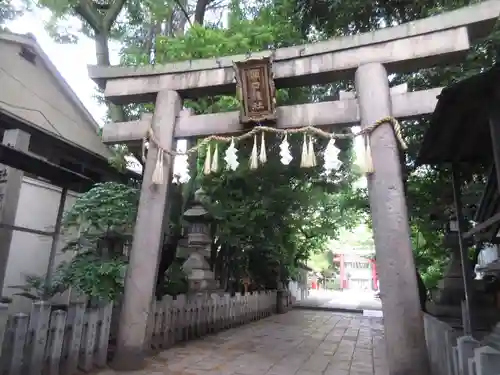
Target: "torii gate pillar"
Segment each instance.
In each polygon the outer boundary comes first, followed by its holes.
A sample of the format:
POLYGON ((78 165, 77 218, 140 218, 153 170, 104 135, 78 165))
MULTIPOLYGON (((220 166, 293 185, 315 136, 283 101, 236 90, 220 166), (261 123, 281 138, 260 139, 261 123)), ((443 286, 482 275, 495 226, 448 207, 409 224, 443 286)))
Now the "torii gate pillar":
MULTIPOLYGON (((111 366, 116 370, 128 371, 141 369, 144 365, 144 359, 147 350, 146 329, 148 317, 152 303, 163 236, 163 223, 170 181, 168 181, 173 164, 173 157, 166 155, 163 173, 165 180, 163 184, 153 185, 151 181, 156 162, 158 149, 154 143, 150 141, 145 168, 131 252, 125 280, 125 290, 119 324, 115 355, 111 366)), ((176 91, 165 90, 158 92, 152 126, 160 143, 166 149, 172 149, 176 120, 181 110, 182 104, 182 99, 176 91)))
MULTIPOLYGON (((385 124, 377 128, 370 136, 370 141, 373 163, 375 172, 368 177, 368 187, 376 250, 377 264, 379 271, 388 365, 390 375, 420 375, 429 373, 427 352, 412 251, 407 209, 403 186, 398 145, 391 125, 385 124)), ((358 98, 362 128, 392 114, 388 77, 386 69, 379 63, 369 63, 358 67, 355 76, 355 84, 358 98)))

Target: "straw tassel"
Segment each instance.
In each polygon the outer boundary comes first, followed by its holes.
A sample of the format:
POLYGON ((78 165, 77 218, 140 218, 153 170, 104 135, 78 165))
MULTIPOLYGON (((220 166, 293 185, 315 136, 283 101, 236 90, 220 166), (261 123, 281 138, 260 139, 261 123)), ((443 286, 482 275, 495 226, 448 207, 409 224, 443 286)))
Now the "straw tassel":
POLYGON ((303 143, 302 147, 301 160, 300 167, 303 168, 307 168, 309 167, 308 160, 308 150, 307 137, 305 133, 304 135, 303 143))
POLYGON ((254 170, 258 168, 258 161, 257 142, 257 137, 255 134, 254 139, 254 141, 250 159, 250 166, 249 166, 251 170, 254 170))
POLYGON ((265 142, 265 137, 263 132, 261 135, 261 146, 259 156, 259 160, 261 164, 265 164, 267 162, 267 158, 265 142))
POLYGON ((309 148, 308 146, 309 162, 311 167, 315 167, 317 165, 317 161, 316 156, 314 150, 313 136, 309 136, 309 148))
POLYGON ((216 144, 212 159, 211 168, 211 172, 218 172, 219 168, 219 157, 218 144, 216 144))
POLYGON ((162 149, 158 147, 158 151, 156 164, 152 177, 152 183, 156 185, 160 185, 163 184, 164 180, 163 172, 164 166, 164 153, 162 149))
POLYGON ((366 136, 365 137, 365 142, 364 153, 363 157, 364 157, 362 168, 363 172, 367 175, 373 174, 374 170, 373 161, 372 159, 370 141, 369 135, 368 135, 366 136))
POLYGON ((203 171, 205 175, 209 175, 211 172, 211 166, 212 168, 211 159, 211 146, 212 145, 208 144, 206 153, 206 157, 203 171))

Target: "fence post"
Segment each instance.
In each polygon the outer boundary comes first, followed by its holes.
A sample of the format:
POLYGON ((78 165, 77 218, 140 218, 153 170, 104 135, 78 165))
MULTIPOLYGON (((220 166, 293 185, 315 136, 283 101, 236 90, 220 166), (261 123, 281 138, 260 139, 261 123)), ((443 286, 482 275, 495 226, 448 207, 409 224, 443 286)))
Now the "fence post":
POLYGON ((170 344, 171 337, 173 336, 172 331, 173 333, 172 326, 172 321, 173 313, 172 315, 173 303, 173 298, 169 295, 165 295, 163 299, 162 303, 164 307, 164 314, 163 337, 163 348, 167 348, 170 344))
POLYGON ((27 333, 29 320, 29 316, 23 313, 19 313, 14 315, 11 319, 12 319, 13 340, 12 347, 12 355, 7 359, 8 363, 7 372, 8 375, 20 375, 22 372, 24 349, 25 341, 27 333))
POLYGON ((223 320, 224 321, 223 325, 223 329, 226 329, 230 327, 231 309, 231 297, 229 293, 225 293, 224 295, 224 299, 223 320))
POLYGON ((170 330, 171 334, 169 337, 169 344, 170 346, 174 345, 177 340, 177 336, 178 316, 178 308, 177 303, 178 303, 176 299, 174 300, 173 298, 171 308, 171 325, 170 330))
POLYGON ((63 346, 64 340, 64 334, 66 318, 66 312, 61 310, 57 310, 52 312, 50 320, 50 341, 48 346, 50 350, 48 354, 48 368, 47 375, 58 375, 60 366, 63 346))
POLYGON ((152 346, 154 338, 153 339, 154 333, 154 328, 156 312, 156 301, 153 297, 153 300, 150 306, 149 312, 147 316, 146 325, 146 336, 144 342, 144 350, 146 350, 146 352, 150 352, 152 350, 152 346))
POLYGON ((207 321, 209 314, 211 299, 208 295, 203 295, 200 299, 200 309, 199 316, 198 316, 200 336, 202 336, 206 335, 207 331, 207 321))
POLYGON ((99 309, 99 316, 98 318, 101 322, 98 342, 97 353, 95 364, 99 367, 104 367, 107 362, 108 349, 110 332, 111 320, 112 313, 113 307, 112 301, 99 309))
POLYGON ((175 300, 176 308, 176 324, 175 328, 176 332, 175 339, 176 337, 176 342, 181 341, 183 337, 183 330, 186 320, 186 296, 184 295, 178 295, 176 301, 175 300))
POLYGON ((247 293, 245 293, 243 301, 244 305, 244 315, 243 321, 245 324, 249 322, 249 294, 247 293))
POLYGON ((45 356, 45 349, 48 336, 51 307, 50 303, 43 301, 33 302, 30 315, 30 319, 29 323, 28 332, 30 338, 26 344, 26 364, 28 367, 28 373, 31 375, 38 375, 42 373, 45 356))
POLYGON ((458 336, 459 336, 458 332, 452 329, 445 331, 446 348, 447 366, 447 375, 455 375, 454 372, 454 358, 453 347, 456 346, 458 336))
POLYGON ((195 311, 194 318, 195 328, 195 332, 194 337, 197 338, 201 337, 203 334, 202 329, 203 319, 205 304, 205 300, 203 295, 199 295, 195 300, 195 305, 194 307, 195 311))
POLYGON ((61 374, 67 375, 71 375, 76 372, 78 366, 80 349, 84 324, 85 312, 85 303, 80 302, 70 304, 66 324, 67 328, 71 327, 71 331, 68 340, 68 352, 66 361, 61 374))
POLYGON ((459 361, 458 362, 460 375, 468 375, 468 360, 474 356, 474 349, 478 348, 480 344, 477 340, 470 336, 463 336, 457 339, 457 348, 459 361))
POLYGON ((500 352, 490 347, 486 346, 475 349, 474 354, 474 362, 476 367, 475 371, 477 375, 497 375, 500 371, 500 352))
POLYGON ((209 317, 210 315, 208 326, 208 332, 211 333, 217 332, 219 323, 218 319, 219 311, 220 313, 219 304, 220 304, 219 297, 217 294, 213 293, 211 296, 212 303, 212 307, 209 317))
POLYGON ((187 338, 190 339, 195 338, 197 335, 197 325, 198 305, 198 301, 197 296, 194 296, 194 298, 191 298, 189 304, 190 314, 190 318, 188 326, 189 327, 188 331, 188 335, 187 338))
POLYGON ((1 350, 4 340, 4 336, 8 326, 8 321, 9 317, 8 312, 9 305, 8 304, 0 303, 0 348, 1 350))
POLYGON ((87 372, 93 369, 94 361, 94 352, 96 341, 97 331, 98 315, 98 311, 95 309, 89 309, 87 315, 87 323, 84 336, 82 339, 83 346, 81 350, 81 354, 79 362, 79 366, 82 370, 87 372))
POLYGON ((182 336, 181 341, 187 341, 192 334, 193 324, 193 314, 194 316, 193 302, 192 298, 186 298, 186 302, 184 306, 184 318, 183 322, 184 322, 182 329, 182 336))
POLYGON ((155 309, 152 339, 151 342, 151 346, 153 350, 160 350, 163 339, 163 331, 164 309, 164 304, 160 301, 155 301, 155 309))

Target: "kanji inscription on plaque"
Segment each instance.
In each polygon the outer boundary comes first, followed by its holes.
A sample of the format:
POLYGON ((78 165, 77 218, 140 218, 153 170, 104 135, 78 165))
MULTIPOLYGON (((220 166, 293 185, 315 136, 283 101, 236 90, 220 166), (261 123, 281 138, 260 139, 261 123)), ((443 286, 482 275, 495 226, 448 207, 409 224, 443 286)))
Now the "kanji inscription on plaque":
POLYGON ((237 85, 237 95, 241 103, 240 118, 241 122, 245 124, 251 123, 276 121, 275 88, 272 76, 272 66, 270 57, 259 59, 247 60, 234 63, 235 74, 237 85))

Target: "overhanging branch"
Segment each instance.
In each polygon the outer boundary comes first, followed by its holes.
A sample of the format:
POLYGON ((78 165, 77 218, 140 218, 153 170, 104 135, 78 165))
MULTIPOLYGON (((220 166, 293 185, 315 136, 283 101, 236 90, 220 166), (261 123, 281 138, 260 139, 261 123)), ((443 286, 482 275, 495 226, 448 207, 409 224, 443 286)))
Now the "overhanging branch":
POLYGON ((184 6, 181 4, 180 0, 174 0, 175 2, 178 6, 185 17, 191 28, 193 26, 188 13, 184 6))
POLYGON ((87 22, 94 31, 100 31, 102 27, 101 21, 102 21, 97 9, 94 3, 90 0, 79 0, 78 4, 76 5, 74 9, 77 15, 84 19, 83 20, 87 22))
POLYGON ((112 26, 120 12, 125 4, 126 0, 116 0, 111 3, 109 8, 106 12, 102 22, 104 29, 105 30, 109 32, 112 26))

